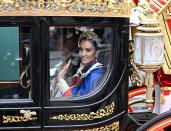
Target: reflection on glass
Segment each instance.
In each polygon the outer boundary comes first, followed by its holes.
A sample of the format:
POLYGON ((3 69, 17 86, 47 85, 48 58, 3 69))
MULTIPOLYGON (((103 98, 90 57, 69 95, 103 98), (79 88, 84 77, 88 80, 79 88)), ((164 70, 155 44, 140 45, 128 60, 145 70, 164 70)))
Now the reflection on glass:
POLYGON ((22 99, 29 98, 29 95, 31 83, 30 78, 31 80, 30 71, 30 54, 31 50, 30 41, 30 34, 29 27, 0 27, 0 50, 1 48, 0 55, 1 56, 0 63, 0 99, 22 99))
POLYGON ((108 62, 109 56, 111 37, 109 33, 111 29, 106 27, 107 28, 98 28, 98 29, 87 27, 77 27, 73 28, 69 27, 68 28, 58 27, 49 27, 49 33, 50 39, 49 37, 50 59, 50 94, 51 98, 59 97, 64 96, 80 96, 85 95, 89 93, 97 88, 100 81, 102 81, 104 75, 106 71, 106 66, 108 62), (106 37, 110 37, 108 44, 106 39, 106 37))

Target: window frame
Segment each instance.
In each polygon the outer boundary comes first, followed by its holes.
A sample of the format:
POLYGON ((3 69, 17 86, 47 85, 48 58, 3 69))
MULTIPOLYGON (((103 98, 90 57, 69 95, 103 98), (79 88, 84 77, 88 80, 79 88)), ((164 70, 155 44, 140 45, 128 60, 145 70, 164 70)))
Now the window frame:
MULTIPOLYGON (((43 57, 47 60, 42 63, 46 62, 45 63, 45 66, 47 70, 45 70, 49 73, 45 73, 43 70, 42 72, 46 77, 45 76, 44 81, 48 81, 48 82, 41 84, 44 85, 43 90, 43 95, 44 97, 43 102, 43 106, 47 109, 54 109, 59 107, 65 107, 72 108, 77 107, 78 103, 80 104, 79 107, 81 106, 85 106, 92 105, 90 104, 98 101, 94 99, 96 99, 99 97, 99 98, 104 95, 108 85, 110 85, 111 81, 112 80, 109 80, 111 77, 114 64, 114 60, 112 60, 115 54, 113 53, 111 53, 109 65, 110 65, 105 75, 106 75, 103 81, 99 86, 99 90, 96 91, 84 96, 75 97, 71 98, 71 99, 67 97, 65 98, 60 98, 57 100, 50 100, 50 94, 49 90, 48 85, 50 86, 49 82, 49 78, 46 76, 50 76, 49 71, 49 53, 47 49, 49 49, 48 44, 48 35, 44 36, 42 41, 43 43, 43 45, 45 45, 42 51, 45 53, 43 57), (92 101, 89 103, 87 103, 87 101, 92 101)), ((85 26, 108 27, 112 27, 112 28, 114 31, 116 26, 119 29, 118 25, 114 25, 119 23, 115 22, 117 23, 113 23, 111 22, 115 19, 109 18, 111 19, 105 18, 101 18, 93 19, 90 17, 90 22, 89 20, 85 21, 79 18, 87 19, 86 18, 80 17, 69 17, 71 18, 57 17, 60 19, 58 20, 55 20, 55 17, 52 17, 52 19, 50 19, 43 23, 42 27, 44 27, 43 31, 40 33, 45 33, 46 35, 48 31, 49 33, 49 27, 52 26, 70 26, 74 27, 81 26, 85 26), (65 22, 59 20, 62 19, 64 19, 64 21, 65 22), (99 24, 99 25, 97 24, 98 22, 99 24), (67 21, 65 21, 66 20, 67 18, 67 21), (73 20, 76 19, 75 21, 73 20), (92 22, 91 19, 93 20, 92 22)), ((114 47, 115 49, 114 45, 111 45, 112 50, 110 51, 113 52, 114 47)), ((126 54, 126 52, 122 54, 119 54, 123 56, 120 57, 125 57, 124 54, 126 54)), ((117 86, 116 83, 114 86, 118 87, 117 86)), ((126 66, 124 70, 125 72, 126 68, 126 66)), ((117 37, 121 37, 123 36, 119 36, 117 37)), ((121 78, 123 74, 124 73, 122 73, 121 78)), ((114 37, 113 42, 115 39, 114 37)), ((117 88, 113 89, 116 90, 116 89, 117 88)))
MULTIPOLYGON (((21 42, 20 35, 20 28, 23 26, 27 26, 30 28, 32 28, 30 33, 31 35, 31 42, 32 50, 30 55, 31 73, 31 83, 32 97, 31 99, 27 98, 21 99, 0 99, 0 108, 2 107, 4 108, 9 107, 14 108, 17 103, 19 107, 29 106, 31 107, 35 106, 40 107, 41 105, 41 96, 40 77, 40 73, 36 70, 40 70, 40 63, 39 59, 40 55, 40 47, 39 49, 40 43, 40 36, 39 38, 40 30, 40 23, 39 19, 28 18, 26 19, 23 17, 18 18, 14 17, 15 18, 11 17, 7 18, 6 17, 2 17, 0 21, 0 26, 3 27, 19 27, 19 57, 22 57, 21 42)), ((3 85, 7 86, 9 85, 14 87, 18 85, 20 85, 20 80, 16 81, 0 81, 0 84, 3 85)), ((20 76, 21 74, 21 70, 25 68, 23 67, 22 66, 21 60, 19 63, 20 71, 20 76)))

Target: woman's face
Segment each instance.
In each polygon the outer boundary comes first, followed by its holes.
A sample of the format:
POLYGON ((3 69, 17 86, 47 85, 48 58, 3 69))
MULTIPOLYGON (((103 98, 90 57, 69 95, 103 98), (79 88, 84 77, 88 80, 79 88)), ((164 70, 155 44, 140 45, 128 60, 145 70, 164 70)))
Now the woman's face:
POLYGON ((86 65, 87 64, 93 60, 95 59, 96 53, 96 49, 94 45, 94 43, 93 45, 90 41, 86 40, 81 40, 80 44, 79 55, 81 59, 82 64, 86 65))

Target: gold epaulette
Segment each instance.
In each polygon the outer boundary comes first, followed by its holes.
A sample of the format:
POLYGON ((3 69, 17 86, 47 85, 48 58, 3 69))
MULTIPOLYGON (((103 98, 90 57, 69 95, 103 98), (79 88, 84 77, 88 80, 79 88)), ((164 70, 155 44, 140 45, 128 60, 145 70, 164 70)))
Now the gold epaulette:
POLYGON ((162 87, 161 90, 164 91, 171 91, 171 87, 162 87))
POLYGON ((162 87, 161 89, 160 102, 161 104, 165 104, 165 100, 166 102, 164 92, 167 91, 171 91, 171 87, 162 87))

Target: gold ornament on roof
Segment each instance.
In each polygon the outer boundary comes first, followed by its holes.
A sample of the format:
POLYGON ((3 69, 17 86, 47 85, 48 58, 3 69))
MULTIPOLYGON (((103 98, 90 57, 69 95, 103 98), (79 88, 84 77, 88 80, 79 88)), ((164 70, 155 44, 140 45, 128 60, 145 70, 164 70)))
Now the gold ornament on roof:
POLYGON ((140 31, 147 32, 151 33, 149 32, 159 32, 161 31, 161 27, 159 27, 159 22, 157 16, 157 15, 154 11, 154 10, 150 8, 146 8, 143 12, 144 16, 142 18, 141 16, 140 24, 142 24, 138 27, 136 28, 140 31))
POLYGON ((129 17, 129 12, 128 3, 126 2, 118 2, 118 0, 45 0, 21 0, 0 0, 0 16, 90 16, 109 17, 116 17, 114 16, 121 17, 129 17))
POLYGON ((148 8, 146 9, 145 9, 143 13, 144 13, 146 18, 150 18, 157 19, 157 15, 158 17, 157 13, 155 13, 153 9, 149 8, 148 8))

